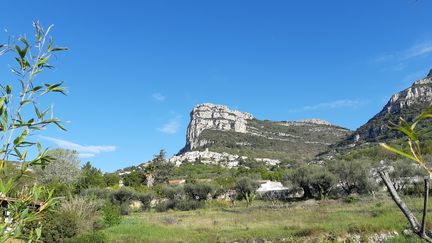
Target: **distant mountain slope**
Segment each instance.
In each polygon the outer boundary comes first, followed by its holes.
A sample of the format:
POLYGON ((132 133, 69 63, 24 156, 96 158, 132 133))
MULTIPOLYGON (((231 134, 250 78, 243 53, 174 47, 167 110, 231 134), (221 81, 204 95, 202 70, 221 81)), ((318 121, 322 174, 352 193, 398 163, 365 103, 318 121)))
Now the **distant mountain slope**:
POLYGON ((243 156, 250 158, 263 158, 283 160, 291 160, 304 161, 312 159, 318 154, 327 150, 330 145, 338 142, 350 135, 351 131, 341 127, 333 125, 325 121, 315 119, 292 122, 284 122, 264 121, 256 119, 250 114, 229 109, 228 107, 222 105, 206 104, 202 104, 196 106, 191 113, 191 120, 187 132, 186 146, 179 153, 179 155, 192 151, 209 151, 229 154, 243 156))
MULTIPOLYGON (((400 137, 401 135, 389 129, 388 126, 390 122, 398 123, 399 117, 403 117, 406 121, 411 121, 423 111, 432 104, 432 69, 426 77, 413 83, 412 86, 404 90, 393 95, 383 109, 366 123, 359 128, 345 141, 341 144, 358 144, 368 142, 382 142, 391 140, 400 137)), ((426 128, 426 125, 431 122, 420 124, 420 127, 426 128)))

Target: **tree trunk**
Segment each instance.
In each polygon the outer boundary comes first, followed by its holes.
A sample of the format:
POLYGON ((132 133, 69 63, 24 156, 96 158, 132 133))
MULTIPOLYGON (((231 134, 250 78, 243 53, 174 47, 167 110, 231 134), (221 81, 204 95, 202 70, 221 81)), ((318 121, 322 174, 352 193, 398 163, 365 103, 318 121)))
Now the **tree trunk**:
POLYGON ((381 177, 389 192, 393 200, 405 216, 410 224, 413 231, 416 234, 421 238, 429 242, 432 242, 432 239, 424 233, 422 233, 422 228, 417 219, 415 216, 401 199, 393 185, 393 184, 390 179, 387 172, 383 171, 379 171, 380 177, 381 177))

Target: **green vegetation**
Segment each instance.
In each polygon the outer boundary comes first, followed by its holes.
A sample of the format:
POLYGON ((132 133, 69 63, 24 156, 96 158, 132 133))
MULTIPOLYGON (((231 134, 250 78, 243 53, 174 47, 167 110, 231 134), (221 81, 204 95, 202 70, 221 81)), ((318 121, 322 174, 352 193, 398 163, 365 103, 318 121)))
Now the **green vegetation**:
POLYGON ((282 160, 306 161, 312 159, 317 155, 327 150, 329 144, 337 143, 350 134, 350 131, 336 126, 298 123, 295 125, 283 122, 277 122, 252 120, 247 122, 249 128, 255 135, 244 133, 230 132, 211 130, 205 130, 200 135, 201 140, 211 141, 211 143, 197 149, 202 150, 208 148, 216 152, 224 152, 246 156, 249 158, 270 158, 282 160))
POLYGON ((0 57, 11 55, 10 69, 16 80, 12 81, 5 80, 8 76, 2 76, 2 83, 0 87, 0 134, 1 138, 0 153, 0 243, 13 239, 19 239, 29 241, 37 241, 43 233, 40 225, 32 227, 27 226, 42 218, 44 213, 56 203, 51 191, 47 191, 42 185, 34 184, 23 186, 28 180, 22 178, 29 174, 27 170, 37 165, 44 167, 50 162, 51 158, 47 149, 43 149, 41 144, 32 139, 32 135, 50 125, 54 125, 64 130, 59 119, 54 117, 50 108, 40 107, 45 94, 60 93, 65 94, 63 82, 53 83, 45 78, 39 80, 39 76, 47 70, 52 69, 53 56, 56 52, 66 50, 65 48, 55 46, 50 35, 51 26, 46 30, 36 21, 33 25, 35 32, 34 38, 28 38, 24 35, 20 36, 11 36, 6 44, 0 44, 0 57), (6 161, 15 161, 19 169, 12 171, 7 169, 6 161), (37 203, 38 201, 39 207, 28 207, 37 203), (15 198, 9 201, 5 198, 15 198), (35 155, 31 159, 29 154, 35 155))
MULTIPOLYGON (((246 241, 256 239, 298 241, 310 241, 314 239, 320 242, 326 240, 330 241, 338 238, 347 239, 354 234, 365 236, 377 233, 396 231, 400 234, 407 226, 401 213, 395 212, 397 208, 386 196, 377 198, 360 198, 357 202, 347 203, 340 201, 312 201, 288 203, 283 203, 272 205, 262 202, 258 202, 247 209, 243 203, 233 207, 228 205, 214 207, 209 204, 205 208, 190 212, 170 211, 161 213, 151 212, 135 214, 125 217, 121 224, 104 230, 109 240, 113 242, 211 242, 246 241)), ((414 199, 407 198, 409 204, 417 210, 421 209, 420 203, 414 199)), ((407 239, 402 236, 397 239, 406 243, 407 239)))

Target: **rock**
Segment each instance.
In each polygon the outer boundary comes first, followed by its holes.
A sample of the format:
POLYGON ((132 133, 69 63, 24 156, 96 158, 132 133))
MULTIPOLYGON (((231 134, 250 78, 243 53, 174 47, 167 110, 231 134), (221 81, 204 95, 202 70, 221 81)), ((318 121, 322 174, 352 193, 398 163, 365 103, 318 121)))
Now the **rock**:
POLYGON ((143 207, 143 203, 141 201, 137 200, 132 200, 131 202, 130 200, 129 207, 132 210, 137 210, 142 208, 143 207))
MULTIPOLYGON (((246 156, 242 156, 229 154, 224 152, 225 153, 212 152, 207 149, 204 151, 192 151, 177 155, 169 159, 169 162, 173 163, 177 167, 186 162, 199 162, 205 164, 215 164, 220 165, 224 167, 230 168, 237 167, 240 161, 248 159, 246 156)), ((260 161, 264 162, 268 165, 276 165, 280 163, 280 161, 275 159, 261 158, 257 158, 256 161, 260 161)))
POLYGON ((198 140, 199 135, 206 129, 211 129, 225 131, 232 131, 242 133, 246 133, 247 121, 254 118, 251 114, 237 111, 229 109, 227 106, 204 103, 206 104, 201 104, 194 107, 190 115, 191 119, 187 130, 187 134, 186 145, 183 151, 190 151, 200 146, 206 145, 198 140))
POLYGON ((408 121, 412 120, 415 116, 419 115, 421 111, 430 106, 432 102, 432 69, 428 75, 424 78, 414 82, 411 87, 408 88, 393 95, 383 109, 365 124, 358 129, 346 140, 342 144, 349 146, 358 143, 371 142, 375 142, 378 137, 380 138, 380 142, 389 140, 397 137, 399 134, 389 130, 388 124, 392 122, 397 124, 399 121, 399 117, 404 117, 404 119, 408 121))
POLYGON ((327 125, 331 126, 334 125, 329 122, 321 119, 311 118, 313 119, 308 119, 300 120, 297 122, 305 123, 309 123, 321 125, 327 125))
POLYGON ((404 231, 403 229, 403 233, 402 231, 403 235, 408 236, 410 236, 414 234, 412 230, 410 229, 405 229, 404 231))

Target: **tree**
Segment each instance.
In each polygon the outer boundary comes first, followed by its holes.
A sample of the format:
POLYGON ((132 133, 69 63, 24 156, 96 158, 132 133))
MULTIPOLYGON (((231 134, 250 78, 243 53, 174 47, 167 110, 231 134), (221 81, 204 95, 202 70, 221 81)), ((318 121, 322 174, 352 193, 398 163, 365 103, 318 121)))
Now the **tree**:
POLYGON ((208 196, 213 192, 213 190, 211 186, 206 184, 186 184, 184 187, 185 194, 189 197, 189 199, 201 201, 203 201, 207 200, 208 196))
POLYGON ((125 175, 123 178, 123 182, 125 186, 134 187, 138 187, 144 185, 146 182, 146 172, 143 170, 135 170, 130 173, 125 175))
POLYGON ((47 184, 52 183, 71 184, 76 183, 80 175, 80 162, 78 153, 76 151, 58 148, 59 149, 49 150, 47 154, 52 158, 51 162, 43 168, 40 166, 35 166, 35 172, 37 176, 37 180, 43 183, 47 184))
POLYGON ((104 177, 101 171, 101 170, 98 169, 92 166, 90 162, 86 162, 86 164, 81 168, 81 172, 78 179, 77 184, 77 189, 80 191, 90 188, 95 187, 103 187, 106 185, 104 177))
POLYGON ((394 169, 389 174, 393 179, 394 177, 393 184, 393 185, 397 191, 401 191, 405 189, 407 185, 411 184, 412 177, 413 178, 421 175, 421 172, 416 164, 414 164, 410 161, 399 159, 395 161, 394 161, 390 164, 394 169))
POLYGON ((337 176, 339 181, 338 181, 345 193, 349 195, 355 192, 361 194, 368 193, 374 190, 375 186, 373 181, 370 180, 369 171, 371 170, 371 166, 369 162, 365 160, 360 159, 350 160, 333 160, 327 162, 327 166, 330 172, 331 172, 337 176))
POLYGON ((328 195, 337 183, 337 179, 335 175, 322 166, 316 165, 310 164, 312 165, 302 165, 297 168, 290 174, 286 177, 294 184, 303 189, 303 198, 307 199, 309 198, 326 199, 328 195))
POLYGON ((158 184, 165 183, 167 183, 170 176, 173 174, 174 170, 174 165, 168 161, 166 159, 166 153, 164 149, 160 150, 159 154, 155 155, 153 160, 151 161, 149 166, 147 170, 148 172, 153 174, 154 176, 154 182, 158 184))
POLYGON ((115 173, 106 173, 102 176, 104 177, 105 185, 110 187, 118 185, 120 180, 121 179, 119 175, 115 173))
POLYGON ((234 188, 237 194, 237 200, 241 200, 245 199, 247 203, 247 206, 249 206, 255 198, 255 195, 256 191, 259 187, 259 183, 256 181, 248 177, 242 177, 237 180, 234 188))
MULTIPOLYGON (((12 82, 8 84, 2 80, 0 87, 0 135, 1 139, 0 150, 0 196, 15 197, 14 201, 9 203, 7 208, 0 208, 0 242, 7 241, 12 238, 30 240, 36 240, 41 237, 42 228, 38 227, 30 230, 27 235, 21 230, 33 221, 38 220, 49 207, 53 205, 55 200, 51 197, 53 192, 49 192, 45 198, 41 197, 43 189, 40 185, 35 185, 19 194, 14 194, 12 189, 17 185, 28 169, 37 165, 45 167, 51 160, 47 149, 42 149, 42 145, 36 141, 32 140, 30 135, 36 131, 40 131, 49 125, 53 124, 64 130, 59 119, 54 117, 50 108, 42 110, 38 100, 50 93, 59 93, 66 94, 62 83, 48 83, 45 79, 43 84, 37 77, 43 72, 54 67, 50 64, 56 52, 66 50, 66 48, 56 47, 49 35, 52 26, 45 30, 38 22, 34 22, 35 38, 31 39, 24 36, 14 37, 6 44, 0 44, 0 56, 13 55, 16 62, 11 68, 12 73, 17 77, 16 85, 12 82), (8 177, 8 172, 5 168, 6 161, 17 161, 20 172, 12 178, 8 177), (30 210, 30 205, 34 205, 35 201, 40 201, 40 206, 34 210, 30 210), (33 148, 36 152, 34 157, 30 158, 27 153, 33 148), (5 210, 10 215, 5 219, 5 210)), ((0 198, 0 204, 4 199, 0 198)))
POLYGON ((398 194, 389 176, 389 172, 384 169, 380 170, 379 173, 393 200, 402 212, 408 221, 414 233, 423 239, 429 242, 432 242, 431 235, 426 233, 426 221, 429 192, 429 184, 432 173, 422 155, 420 136, 417 133, 416 128, 418 124, 426 119, 432 118, 432 107, 430 107, 413 120, 411 124, 406 121, 401 117, 398 125, 394 124, 390 124, 392 129, 403 133, 406 137, 406 144, 408 149, 406 150, 396 148, 384 143, 380 144, 383 148, 394 153, 409 159, 415 162, 427 175, 424 179, 424 196, 422 220, 420 224, 416 217, 407 206, 398 194))

